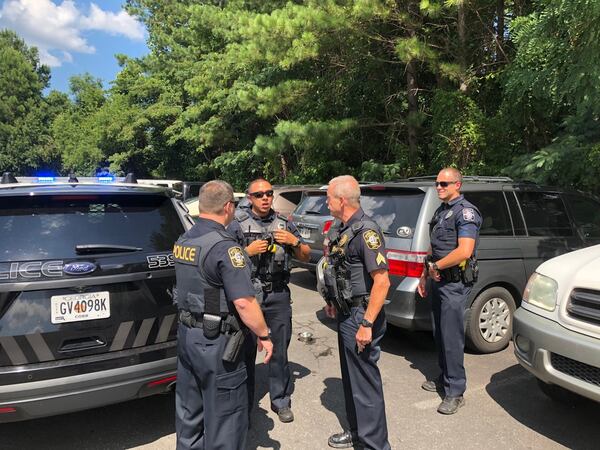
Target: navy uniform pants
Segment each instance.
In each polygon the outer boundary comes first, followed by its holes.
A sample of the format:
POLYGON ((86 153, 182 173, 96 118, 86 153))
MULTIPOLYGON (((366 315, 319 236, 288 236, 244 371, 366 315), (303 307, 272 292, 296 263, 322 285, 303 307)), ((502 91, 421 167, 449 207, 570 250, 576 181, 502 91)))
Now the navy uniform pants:
POLYGON ((365 312, 364 307, 352 307, 350 317, 338 313, 338 342, 347 420, 351 431, 356 433, 366 449, 386 450, 391 448, 389 444, 381 375, 377 365, 380 355, 380 342, 385 333, 386 327, 385 315, 383 309, 374 323, 371 344, 364 349, 361 353, 357 353, 356 334, 365 312))
POLYGON ((442 379, 446 396, 454 397, 463 395, 466 389, 466 375, 464 367, 464 351, 465 339, 464 316, 467 298, 473 286, 459 282, 449 282, 443 280, 439 282, 432 281, 432 301, 433 329, 438 355, 438 361, 442 374, 442 379))
POLYGON ((205 337, 202 329, 191 328, 179 323, 178 332, 178 360, 176 394, 176 426, 178 450, 198 449, 207 450, 237 450, 245 448, 245 442, 248 428, 247 377, 244 358, 239 358, 239 362, 233 363, 222 362, 222 357, 228 337, 221 334, 211 339, 205 337))
MULTIPOLYGON (((266 293, 261 307, 267 324, 271 331, 273 347, 273 354, 268 365, 268 379, 270 399, 272 408, 276 410, 291 406, 291 395, 293 388, 288 358, 288 348, 290 343, 292 330, 292 311, 290 301, 290 292, 287 287, 283 290, 266 293)), ((248 383, 249 391, 249 405, 251 410, 254 403, 255 362, 257 350, 255 341, 249 339, 247 354, 248 383)))

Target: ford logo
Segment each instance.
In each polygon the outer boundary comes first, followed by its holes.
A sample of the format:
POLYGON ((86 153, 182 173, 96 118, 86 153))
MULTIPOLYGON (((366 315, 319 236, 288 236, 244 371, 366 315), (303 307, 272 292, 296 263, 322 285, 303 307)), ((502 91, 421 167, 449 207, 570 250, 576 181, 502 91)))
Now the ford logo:
POLYGON ((63 272, 70 275, 83 275, 91 273, 97 269, 97 265, 93 263, 89 262, 74 262, 72 263, 68 263, 63 266, 63 272))

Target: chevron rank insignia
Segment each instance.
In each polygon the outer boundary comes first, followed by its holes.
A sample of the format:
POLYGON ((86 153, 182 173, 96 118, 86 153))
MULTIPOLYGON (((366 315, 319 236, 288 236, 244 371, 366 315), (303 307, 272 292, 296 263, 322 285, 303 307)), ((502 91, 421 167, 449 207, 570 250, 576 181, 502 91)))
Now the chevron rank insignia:
POLYGON ((364 233, 363 232, 363 237, 368 248, 374 250, 375 250, 381 247, 381 241, 380 237, 377 232, 376 232, 372 230, 369 230, 364 233))
POLYGON ((228 254, 233 267, 242 268, 246 266, 246 262, 243 251, 240 247, 232 247, 228 249, 228 254))
POLYGON ((376 260, 377 265, 385 264, 386 263, 386 259, 385 258, 381 252, 378 252, 376 260))

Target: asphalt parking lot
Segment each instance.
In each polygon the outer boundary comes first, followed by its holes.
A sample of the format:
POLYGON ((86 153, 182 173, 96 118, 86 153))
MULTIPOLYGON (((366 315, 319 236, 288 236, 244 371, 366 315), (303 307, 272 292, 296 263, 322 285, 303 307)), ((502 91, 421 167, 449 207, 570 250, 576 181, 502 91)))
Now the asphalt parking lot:
MULTIPOLYGON (((433 341, 429 333, 409 333, 394 328, 389 330, 383 342, 380 366, 383 380, 391 448, 428 449, 515 449, 598 448, 600 439, 600 404, 580 398, 566 404, 555 403, 538 390, 536 380, 517 364, 511 348, 492 355, 467 354, 465 359, 468 381, 465 406, 454 416, 442 416, 435 411, 440 400, 439 395, 421 390, 420 385, 425 378, 436 374, 436 358, 433 341)), ((281 424, 270 410, 265 365, 259 364, 257 368, 257 397, 261 401, 254 411, 247 449, 327 449, 327 436, 340 430, 344 420, 344 408, 334 323, 322 314, 323 302, 314 290, 314 277, 305 270, 294 270, 291 286, 294 303, 294 335, 290 348, 295 387, 292 404, 296 419, 292 424, 281 424), (302 343, 295 338, 300 331, 311 331, 316 339, 312 344, 302 343)), ((174 395, 164 395, 77 413, 25 422, 0 425, 0 449, 120 449, 124 448, 175 449, 174 418, 174 395)))

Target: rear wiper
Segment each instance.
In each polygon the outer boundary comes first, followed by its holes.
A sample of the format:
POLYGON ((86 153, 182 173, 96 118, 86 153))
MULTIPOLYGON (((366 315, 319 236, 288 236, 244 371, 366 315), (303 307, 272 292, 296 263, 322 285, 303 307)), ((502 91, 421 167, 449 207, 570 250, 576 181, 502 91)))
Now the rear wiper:
POLYGON ((322 213, 318 211, 310 210, 308 210, 303 213, 303 214, 314 215, 322 215, 322 213))
POLYGON ((102 244, 87 244, 83 245, 76 245, 75 250, 77 254, 107 253, 118 252, 127 252, 142 251, 143 248, 131 246, 124 245, 102 244))

